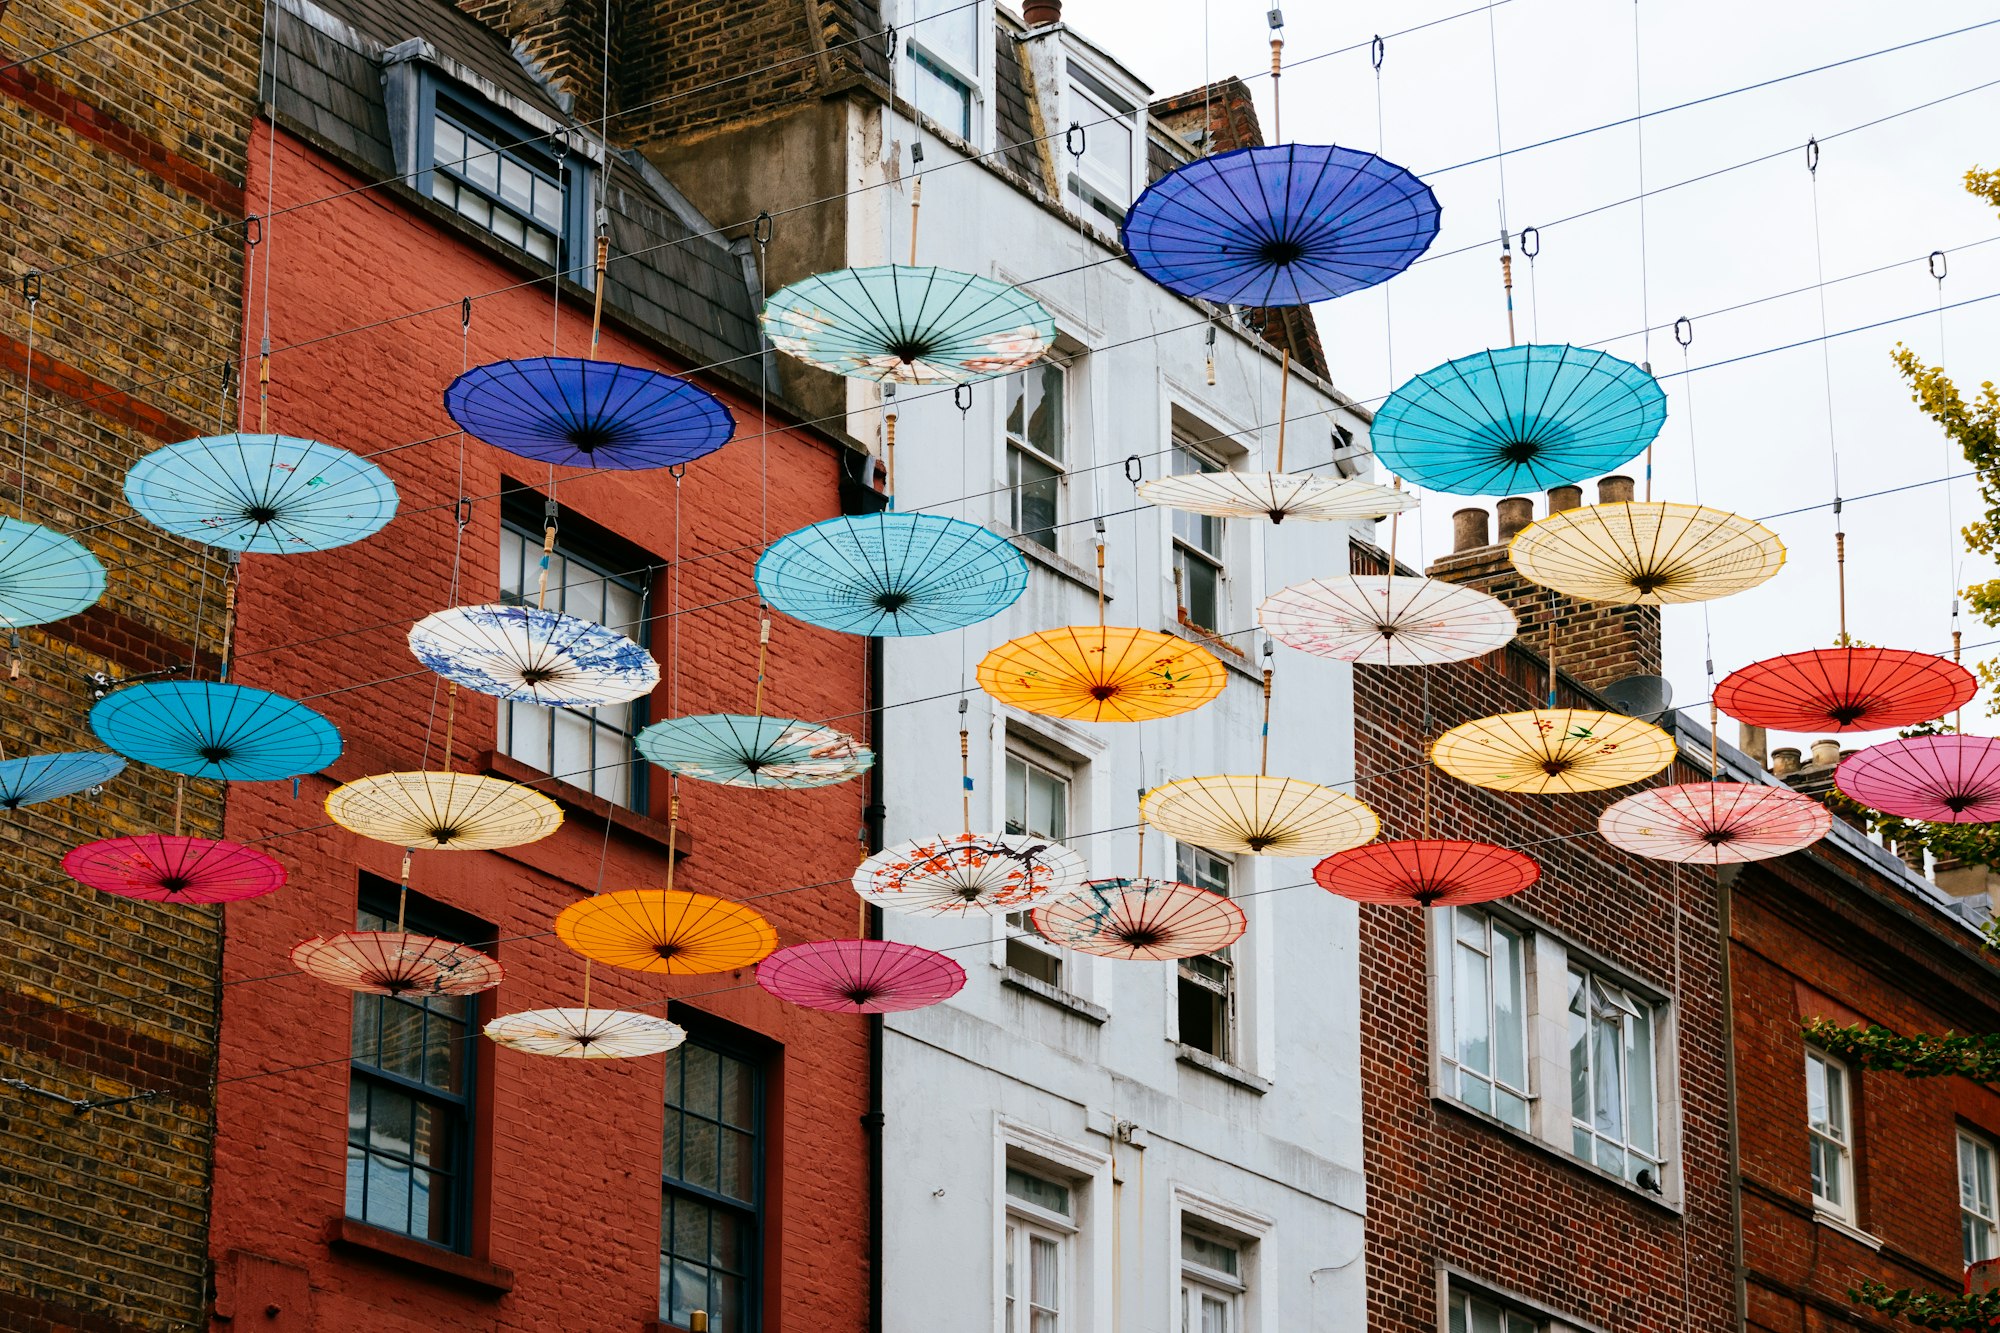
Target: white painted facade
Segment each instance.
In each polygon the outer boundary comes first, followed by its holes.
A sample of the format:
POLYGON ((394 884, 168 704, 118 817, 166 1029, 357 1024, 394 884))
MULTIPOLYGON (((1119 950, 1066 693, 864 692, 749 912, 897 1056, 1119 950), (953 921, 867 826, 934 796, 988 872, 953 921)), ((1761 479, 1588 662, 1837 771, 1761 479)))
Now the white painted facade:
MULTIPOLYGON (((1226 870, 1251 926, 1233 952, 1233 1028, 1218 1058, 1181 1039, 1180 966, 1060 956, 1003 922, 887 918, 887 936, 951 952, 970 978, 954 1001, 885 1020, 884 1329, 889 1333, 1343 1333, 1365 1327, 1362 1144, 1355 908, 1311 885, 1311 861, 1242 857, 1226 870), (1028 1303, 1053 1295, 1056 1322, 1030 1320, 1028 1303), (1010 1260, 1016 1313, 1007 1323, 1010 1260)), ((1263 636, 1250 632, 1261 597, 1293 581, 1349 571, 1346 525, 1228 521, 1216 546, 1223 570, 1216 619, 1230 678, 1222 698, 1181 718, 1134 725, 1065 724, 1004 707, 976 688, 971 672, 985 651, 1018 634, 1096 619, 1094 518, 1104 516, 1107 623, 1189 634, 1177 612, 1173 515, 1138 502, 1127 470, 1160 477, 1177 433, 1226 467, 1270 468, 1281 394, 1279 356, 1227 322, 1217 328, 1211 386, 1204 310, 1144 280, 1103 243, 967 154, 966 144, 892 115, 849 139, 863 181, 902 168, 903 188, 863 193, 851 218, 879 249, 846 257, 854 265, 910 260, 909 145, 925 147, 918 262, 974 271, 1025 287, 1053 312, 1060 332, 1063 433, 1053 549, 1024 536, 1030 587, 1010 611, 961 633, 886 641, 885 805, 887 842, 959 831, 959 699, 967 700, 974 832, 1001 829, 1011 754, 1045 795, 1067 782, 1064 841, 1088 859, 1092 877, 1134 874, 1138 793, 1173 777, 1258 771, 1263 636)), ((1016 382, 1001 378, 964 391, 906 389, 897 397, 896 506, 968 518, 1012 535, 1023 523, 1012 503, 1006 421, 1016 382)), ((1269 770, 1352 789, 1354 732, 1348 667, 1278 648, 1269 770)), ((1050 128, 1090 117, 1071 64, 1131 101, 1132 193, 1146 184, 1145 87, 1069 30, 1056 26, 1024 43, 1050 128)), ((1359 441, 1367 425, 1316 379, 1292 376, 1286 466, 1329 468, 1338 424, 1359 441)), ((974 143, 994 147, 993 70, 972 68, 974 143)), ((856 382, 849 427, 860 439, 882 438, 877 392, 856 382)), ((1176 846, 1159 834, 1144 841, 1145 874, 1182 879, 1176 846)), ((905 48, 896 63, 904 97, 916 69, 905 48)))

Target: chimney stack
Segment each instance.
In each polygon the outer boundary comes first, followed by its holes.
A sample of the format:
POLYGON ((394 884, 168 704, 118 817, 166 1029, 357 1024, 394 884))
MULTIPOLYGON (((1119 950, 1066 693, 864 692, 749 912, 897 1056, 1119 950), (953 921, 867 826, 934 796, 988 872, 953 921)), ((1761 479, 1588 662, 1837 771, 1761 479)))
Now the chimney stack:
POLYGON ((1786 746, 1777 748, 1771 752, 1770 771, 1777 777, 1788 778, 1799 771, 1801 767, 1801 750, 1796 747, 1786 746))
POLYGON ((1526 497, 1510 497, 1499 501, 1497 506, 1498 522, 1497 545, 1507 547, 1516 535, 1533 521, 1533 500, 1526 497))
POLYGON ((1454 538, 1454 554, 1478 551, 1488 546, 1489 523, 1487 511, 1482 508, 1467 508, 1455 511, 1453 516, 1454 538))
POLYGON ((1839 741, 1829 738, 1821 738, 1812 742, 1811 749, 1813 767, 1836 767, 1841 757, 1839 741))
POLYGON ((1582 507, 1582 488, 1571 484, 1552 488, 1547 492, 1548 512, 1552 514, 1582 507))
POLYGON ((1765 728, 1746 723, 1739 723, 1738 748, 1761 767, 1769 769, 1770 765, 1768 750, 1768 736, 1765 728))
POLYGON ((1598 483, 1598 504, 1628 503, 1634 500, 1634 481, 1630 476, 1612 475, 1600 479, 1598 483))
POLYGON ((1035 28, 1060 23, 1062 16, 1062 0, 1026 0, 1023 9, 1023 17, 1028 27, 1035 28))

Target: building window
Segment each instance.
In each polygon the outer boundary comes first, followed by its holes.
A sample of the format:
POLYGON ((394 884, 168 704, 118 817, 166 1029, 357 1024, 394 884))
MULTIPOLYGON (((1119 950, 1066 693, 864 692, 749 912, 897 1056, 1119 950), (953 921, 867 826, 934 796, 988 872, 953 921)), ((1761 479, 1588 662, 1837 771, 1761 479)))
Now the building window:
MULTIPOLYGON (((568 267, 565 244, 571 207, 564 190, 565 165, 541 149, 548 137, 511 132, 442 96, 436 98, 431 124, 431 197, 484 229, 546 263, 568 267)), ((587 286, 590 277, 579 271, 576 278, 587 286)), ((573 189, 580 172, 569 171, 573 189)))
POLYGON ((1523 1131, 1527 1130, 1530 1094, 1527 1062, 1526 939, 1520 931, 1485 912, 1457 907, 1444 913, 1451 926, 1449 954, 1438 974, 1442 995, 1441 1014, 1447 1029, 1441 1042, 1445 1094, 1523 1131))
POLYGON ((1449 1300, 1449 1333, 1543 1333, 1547 1326, 1541 1322, 1491 1301, 1462 1291, 1452 1291, 1449 1300))
MULTIPOLYGON (((1181 960, 1178 966, 1177 996, 1179 1042, 1227 1062, 1236 1060, 1236 967, 1230 946, 1214 953, 1181 960)), ((1231 894, 1233 865, 1230 860, 1190 844, 1177 844, 1177 876, 1181 881, 1227 897, 1231 894)))
POLYGON ((1065 376, 1061 366, 1046 362, 1008 377, 1008 410, 1006 418, 1007 476, 1010 500, 1009 521, 1016 532, 1054 551, 1059 545, 1060 504, 1065 467, 1064 406, 1065 376))
POLYGON ((1071 84, 1071 122, 1082 127, 1083 149, 1067 179, 1070 193, 1086 206, 1114 224, 1120 221, 1133 199, 1134 104, 1074 61, 1068 66, 1071 84))
POLYGON ((762 1169, 762 1070, 740 1053, 690 1039, 668 1054, 666 1068, 660 1275, 660 1318, 686 1328, 694 1311, 706 1311, 712 1333, 748 1333, 755 1328, 756 1287, 761 1245, 760 1212, 762 1169))
MULTIPOLYGON (((1045 763, 1011 751, 1006 757, 1005 784, 1005 832, 1011 835, 1027 835, 1060 843, 1066 839, 1072 777, 1045 763)), ((1034 933, 1027 913, 1009 913, 1006 920, 1010 929, 1005 948, 1006 966, 1057 989, 1065 987, 1063 952, 1034 933)))
POLYGON ((1009 1163, 1005 1172, 1003 1333, 1067 1333, 1079 1325, 1064 1320, 1070 1308, 1070 1276, 1075 1225, 1071 1185, 1009 1163))
MULTIPOLYGON (((527 702, 504 702, 500 705, 499 747, 504 754, 620 806, 643 809, 643 770, 634 757, 632 739, 645 722, 645 700, 585 709, 554 709, 527 702)), ((581 552, 559 536, 548 570, 547 609, 603 624, 644 644, 648 640, 645 612, 648 571, 642 568, 613 569, 619 562, 581 552)), ((501 601, 534 605, 538 595, 543 536, 526 514, 509 512, 501 536, 501 601)))
POLYGON ((964 140, 976 143, 978 90, 981 76, 982 34, 989 31, 979 3, 960 0, 907 0, 905 24, 911 67, 910 96, 919 111, 942 128, 964 140))
MULTIPOLYGON (((469 1248, 471 1099, 476 997, 354 994, 345 1203, 345 1214, 368 1224, 462 1252, 469 1248)), ((393 905, 364 890, 356 927, 363 931, 394 931, 397 914, 393 905)), ((454 929, 413 909, 405 914, 405 928, 473 943, 471 930, 454 929)))
MULTIPOLYGON (((1213 632, 1223 629, 1225 573, 1223 538, 1225 519, 1176 509, 1172 511, 1173 567, 1179 613, 1186 623, 1213 632)), ((1177 437, 1171 448, 1172 471, 1177 475, 1223 472, 1223 465, 1177 437)))
POLYGON ((1660 1165, 1653 1006, 1625 989, 1573 966, 1568 974, 1573 1153, 1625 1179, 1637 1181, 1643 1171, 1656 1184, 1660 1165))
POLYGON ((1961 1208, 1961 1228, 1965 1263, 1969 1265, 2000 1256, 2000 1211, 1996 1211, 1995 1188, 1995 1149, 1989 1140, 1961 1130, 1957 1137, 1961 1208))
POLYGON ((1181 1239, 1182 1272, 1181 1281, 1181 1327, 1184 1333, 1245 1333, 1243 1314, 1245 1268, 1241 1242, 1184 1226, 1181 1239))
POLYGON ((1807 1048, 1805 1055, 1811 1182, 1814 1201, 1819 1208, 1843 1220, 1854 1221, 1854 1199, 1848 1073, 1844 1065, 1816 1049, 1807 1048))

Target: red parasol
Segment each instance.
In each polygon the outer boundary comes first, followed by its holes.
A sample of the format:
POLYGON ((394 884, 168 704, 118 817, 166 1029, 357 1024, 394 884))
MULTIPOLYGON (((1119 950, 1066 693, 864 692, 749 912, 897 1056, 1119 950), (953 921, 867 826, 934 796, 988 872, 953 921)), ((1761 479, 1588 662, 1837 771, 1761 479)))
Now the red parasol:
POLYGON ((1840 792, 1871 809, 1906 818, 1939 823, 1985 823, 2000 820, 2000 739, 1952 734, 1915 737, 1873 746, 1841 761, 1835 781, 1840 792))
POLYGON ((1633 854, 1663 860, 1718 865, 1773 858, 1803 849, 1827 834, 1832 817, 1818 800, 1785 787, 1746 783, 1710 782, 1663 786, 1642 791, 1613 804, 1600 815, 1599 831, 1610 844, 1633 854))
POLYGON ((151 901, 191 903, 225 903, 273 892, 286 882, 286 869, 269 855, 237 843, 165 835, 146 835, 103 840, 76 847, 63 858, 64 870, 84 885, 118 896, 151 901))
POLYGON ((1518 893, 1539 881, 1540 865, 1521 852, 1482 842, 1427 839, 1369 844, 1327 857, 1314 867, 1314 879, 1329 892, 1361 902, 1429 907, 1485 902, 1518 893))
POLYGON ((499 962, 467 944, 399 931, 357 931, 304 941, 292 950, 292 963, 317 979, 350 990, 379 995, 469 995, 498 985, 505 976, 499 962))
POLYGON ((1242 906, 1219 894, 1180 882, 1146 878, 1114 878, 1089 881, 1075 894, 1033 909, 1029 917, 1035 930, 1049 941, 1086 953, 1123 960, 1158 961, 1188 958, 1219 952, 1244 936, 1248 923, 1242 906))
POLYGON ((1844 647, 1794 653, 1750 664, 1728 675, 1715 690, 1715 703, 1725 714, 1752 725, 1788 732, 1861 731, 1911 726, 1943 716, 1966 703, 1978 689, 1974 676, 1960 665, 1933 654, 1871 647, 1844 647))
POLYGON ((837 939, 804 943, 778 950, 756 964, 756 981, 767 992, 801 1006, 835 1013, 868 1014, 908 1011, 944 1001, 962 990, 967 977, 962 966, 945 955, 929 949, 893 941, 864 939, 837 939))

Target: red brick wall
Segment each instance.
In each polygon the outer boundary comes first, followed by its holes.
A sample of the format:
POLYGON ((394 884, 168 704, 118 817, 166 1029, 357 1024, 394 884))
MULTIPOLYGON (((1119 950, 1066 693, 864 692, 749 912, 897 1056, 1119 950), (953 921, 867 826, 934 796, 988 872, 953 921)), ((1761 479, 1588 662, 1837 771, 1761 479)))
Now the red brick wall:
MULTIPOLYGON (((348 996, 290 972, 286 952, 303 937, 353 927, 357 868, 394 878, 399 852, 328 827, 320 809, 331 781, 239 787, 227 813, 231 836, 267 842, 295 876, 284 892, 231 909, 213 1244, 225 1298, 242 1249, 280 1262, 251 1266, 248 1284, 304 1269, 315 1323, 323 1330, 638 1330, 656 1311, 662 1077, 660 1060, 594 1063, 534 1058, 480 1042, 483 1156, 474 1257, 515 1271, 513 1291, 492 1297, 327 1246, 321 1229, 343 1211, 348 996)), ((433 306, 437 310, 276 357, 271 425, 370 453, 449 432, 441 391, 461 367, 458 299, 517 283, 520 277, 376 191, 285 215, 273 229, 272 328, 278 347, 433 306)), ((381 456, 403 496, 397 520, 369 542, 316 556, 246 560, 238 635, 240 680, 302 696, 352 688, 316 700, 348 741, 334 778, 418 765, 435 682, 410 659, 404 636, 413 619, 448 604, 458 446, 450 437, 381 456)), ((868 1033, 864 1022, 787 1007, 756 989, 748 972, 676 980, 597 968, 592 1003, 663 1009, 670 998, 762 1035, 784 1048, 769 1104, 765 1324, 768 1333, 852 1333, 866 1324, 868 1033)), ((561 484, 561 504, 663 559, 684 552, 678 712, 748 711, 758 619, 749 573, 760 541, 760 444, 754 403, 733 402, 742 438, 687 470, 677 535, 672 480, 662 472, 611 474, 561 484)), ((676 885, 754 902, 788 943, 854 931, 856 903, 847 885, 868 785, 856 782, 808 793, 746 792, 692 782, 683 786, 682 827, 690 845, 676 885)), ((547 934, 553 916, 597 886, 603 825, 575 813, 555 837, 505 853, 418 853, 412 886, 494 924, 508 980, 485 998, 481 1016, 580 1001, 582 961, 547 934)), ((863 642, 780 620, 771 645, 768 709, 856 728, 864 699, 863 642)), ((837 459, 831 446, 796 431, 769 436, 770 530, 774 535, 836 512, 837 459)), ((465 540, 462 603, 496 596, 501 475, 541 484, 543 469, 469 441, 464 492, 478 498, 465 540)), ((544 289, 475 302, 469 352, 471 362, 548 352, 551 304, 544 289)), ((358 182, 307 148, 281 135, 276 165, 278 204, 332 195, 358 182)), ((605 887, 663 884, 665 848, 621 829, 609 837, 605 887)), ((461 758, 493 747, 496 706, 473 694, 460 700, 457 749, 461 758)), ((659 366, 661 360, 631 340, 607 333, 603 357, 659 366)), ((562 350, 583 353, 589 312, 564 306, 562 350)), ((656 621, 652 646, 671 673, 667 622, 656 621)), ((666 818, 666 778, 655 770, 652 816, 666 818)), ((671 712, 665 685, 651 701, 654 718, 671 712)))

